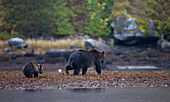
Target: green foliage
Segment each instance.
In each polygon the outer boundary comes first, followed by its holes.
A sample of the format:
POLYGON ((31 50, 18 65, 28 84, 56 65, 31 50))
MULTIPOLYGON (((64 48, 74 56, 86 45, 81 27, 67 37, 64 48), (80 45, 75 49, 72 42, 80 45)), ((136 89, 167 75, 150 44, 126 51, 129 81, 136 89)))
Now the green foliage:
POLYGON ((111 31, 110 30, 108 26, 110 26, 109 22, 111 13, 110 10, 111 12, 111 7, 112 5, 110 5, 108 7, 107 3, 110 4, 110 1, 112 1, 112 3, 111 4, 114 2, 111 0, 109 1, 109 2, 105 0, 104 1, 100 0, 87 0, 86 6, 88 11, 88 19, 85 29, 85 33, 86 33, 92 36, 100 36, 105 35, 105 36, 109 35, 111 31))
POLYGON ((9 32, 3 31, 5 32, 0 32, 0 36, 1 40, 4 40, 9 39, 14 37, 18 37, 23 38, 23 36, 18 34, 17 32, 13 32, 12 34, 7 33, 9 32))
POLYGON ((72 34, 70 35, 75 34, 75 32, 74 27, 70 21, 70 18, 68 17, 74 17, 74 13, 73 10, 69 9, 69 7, 67 7, 67 3, 64 2, 64 4, 62 0, 57 0, 59 1, 56 1, 54 9, 55 9, 55 15, 57 20, 56 21, 56 28, 57 28, 55 33, 58 34, 65 35, 70 34, 72 34))
POLYGON ((147 23, 148 18, 154 23, 155 27, 155 32, 159 34, 170 34, 170 17, 169 8, 170 3, 166 0, 120 0, 105 0, 0 0, 0 36, 4 37, 6 34, 7 38, 13 36, 18 36, 22 35, 26 37, 37 37, 41 36, 62 35, 71 35, 75 34, 80 35, 87 34, 93 36, 106 36, 110 34, 110 25, 111 21, 116 21, 116 17, 122 14, 127 13, 127 15, 135 19, 139 24, 139 28, 149 34, 149 29, 147 23), (114 7, 112 6, 114 2, 114 7))
MULTIPOLYGON (((155 30, 161 34, 169 34, 170 36, 170 32, 167 30, 170 29, 170 13, 169 11, 170 7, 169 9, 170 2, 169 2, 166 0, 157 0, 154 2, 158 2, 153 4, 151 2, 150 4, 149 2, 148 7, 152 7, 150 8, 154 9, 155 12, 153 13, 148 13, 150 12, 147 13, 148 17, 152 19, 156 26, 156 29, 155 30)), ((149 1, 151 0, 146 0, 149 1)))
POLYGON ((45 33, 49 34, 51 30, 49 26, 53 25, 52 24, 52 22, 49 18, 49 12, 47 11, 51 8, 50 7, 48 3, 53 0, 36 0, 38 1, 22 0, 23 1, 19 0, 1 0, 1 7, 4 9, 0 11, 3 12, 4 12, 3 18, 4 18, 5 29, 10 31, 10 34, 12 30, 13 30, 22 34, 25 36, 34 37, 43 35, 45 33), (47 10, 45 9, 49 9, 47 10))
POLYGON ((21 34, 25 37, 37 37, 41 36, 62 35, 70 35, 77 34, 79 35, 88 34, 92 36, 96 36, 107 35, 110 33, 110 25, 109 24, 111 11, 113 4, 113 0, 11 0, 0 0, 0 32, 7 32, 7 34, 4 33, 3 36, 6 35, 13 35, 13 32, 18 32, 16 33, 21 34))

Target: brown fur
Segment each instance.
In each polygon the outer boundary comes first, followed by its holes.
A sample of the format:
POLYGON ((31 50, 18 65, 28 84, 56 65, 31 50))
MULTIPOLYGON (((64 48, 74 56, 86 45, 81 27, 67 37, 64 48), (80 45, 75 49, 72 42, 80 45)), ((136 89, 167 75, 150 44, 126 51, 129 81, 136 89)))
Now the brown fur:
POLYGON ((86 74, 87 69, 92 66, 95 65, 97 73, 100 74, 101 74, 101 63, 103 63, 105 58, 104 51, 100 51, 95 49, 93 49, 88 51, 84 50, 80 50, 73 52, 70 56, 68 63, 68 65, 67 65, 65 70, 68 75, 70 73, 67 71, 75 69, 74 70, 74 75, 78 75, 80 71, 81 68, 82 70, 82 74, 86 74))
POLYGON ((24 75, 28 78, 32 78, 34 74, 34 77, 38 77, 38 73, 42 74, 43 67, 39 64, 31 62, 26 64, 25 64, 22 69, 24 75))

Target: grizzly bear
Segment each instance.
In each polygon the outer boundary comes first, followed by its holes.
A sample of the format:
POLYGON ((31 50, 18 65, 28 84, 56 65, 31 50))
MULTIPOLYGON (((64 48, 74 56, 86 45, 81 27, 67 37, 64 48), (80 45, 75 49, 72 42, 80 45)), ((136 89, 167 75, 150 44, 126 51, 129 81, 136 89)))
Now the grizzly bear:
POLYGON ((32 75, 34 74, 34 77, 38 77, 38 73, 42 74, 43 67, 39 64, 37 63, 32 62, 25 64, 22 69, 24 75, 28 78, 32 78, 33 76, 32 75))
POLYGON ((79 50, 72 53, 69 58, 68 63, 65 70, 66 73, 69 74, 69 70, 73 70, 74 68, 74 75, 78 75, 81 69, 82 69, 82 74, 85 75, 88 68, 94 65, 95 65, 95 69, 99 75, 100 73, 101 75, 101 63, 103 63, 105 58, 105 56, 104 51, 101 51, 94 49, 90 50, 87 50, 89 51, 83 50, 79 50))

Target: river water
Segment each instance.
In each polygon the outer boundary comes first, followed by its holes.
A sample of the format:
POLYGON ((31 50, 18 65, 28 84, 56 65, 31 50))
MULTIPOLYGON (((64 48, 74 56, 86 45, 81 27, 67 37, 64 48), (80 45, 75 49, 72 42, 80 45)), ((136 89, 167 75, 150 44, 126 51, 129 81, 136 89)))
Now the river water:
POLYGON ((96 89, 52 89, 34 90, 0 90, 0 102, 169 102, 170 94, 170 87, 165 87, 167 88, 116 88, 96 89))

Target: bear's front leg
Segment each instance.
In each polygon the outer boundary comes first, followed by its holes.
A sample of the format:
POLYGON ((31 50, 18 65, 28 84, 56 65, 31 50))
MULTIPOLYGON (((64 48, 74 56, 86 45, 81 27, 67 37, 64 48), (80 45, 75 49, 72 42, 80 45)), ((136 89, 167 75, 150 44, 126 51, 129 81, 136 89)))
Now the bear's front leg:
POLYGON ((96 64, 96 70, 98 74, 101 74, 101 65, 100 64, 96 64))
POLYGON ((34 75, 34 77, 38 77, 38 73, 37 71, 34 75))
POLYGON ((81 68, 75 68, 74 71, 74 75, 79 75, 80 69, 81 68))
POLYGON ((82 68, 82 74, 85 75, 87 71, 87 68, 82 68))

